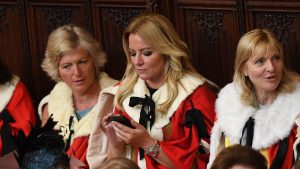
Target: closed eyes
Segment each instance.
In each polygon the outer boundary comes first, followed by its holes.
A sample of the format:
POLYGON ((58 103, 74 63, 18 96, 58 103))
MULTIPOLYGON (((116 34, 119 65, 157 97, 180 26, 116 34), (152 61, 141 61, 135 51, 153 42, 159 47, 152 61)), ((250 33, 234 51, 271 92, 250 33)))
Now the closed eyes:
MULTIPOLYGON (((148 49, 142 49, 141 52, 142 55, 145 56, 151 56, 153 53, 153 51, 148 49)), ((138 53, 134 50, 130 49, 129 51, 129 55, 132 57, 136 56, 137 54, 138 53)))

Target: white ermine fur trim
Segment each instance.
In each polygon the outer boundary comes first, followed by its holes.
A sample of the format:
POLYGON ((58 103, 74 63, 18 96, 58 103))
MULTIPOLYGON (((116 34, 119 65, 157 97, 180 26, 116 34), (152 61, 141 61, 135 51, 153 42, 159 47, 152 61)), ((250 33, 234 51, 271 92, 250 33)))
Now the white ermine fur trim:
POLYGON ((13 75, 13 77, 11 81, 4 83, 6 84, 1 84, 0 87, 0 113, 4 110, 6 106, 10 101, 13 94, 16 86, 20 79, 18 76, 13 75))
MULTIPOLYGON (((190 75, 185 74, 178 84, 178 95, 176 99, 175 99, 167 112, 167 114, 163 116, 158 110, 157 106, 164 102, 168 99, 168 89, 166 83, 162 86, 153 94, 152 98, 156 105, 155 117, 155 121, 152 127, 151 131, 148 130, 152 138, 159 140, 163 140, 162 128, 170 123, 170 119, 178 108, 181 103, 191 94, 192 94, 195 89, 204 83, 204 81, 190 75)), ((130 107, 129 104, 130 97, 134 96, 135 97, 143 97, 144 99, 145 95, 151 96, 144 80, 139 79, 135 85, 133 89, 133 93, 128 96, 124 99, 123 106, 125 110, 132 119, 138 123, 140 116, 141 104, 134 107, 130 107)), ((139 166, 143 166, 144 160, 139 161, 139 166)), ((127 149, 128 152, 131 151, 127 149)), ((129 154, 131 153, 126 153, 129 154)))
POLYGON ((101 121, 103 117, 113 112, 113 107, 114 96, 117 92, 118 86, 114 87, 110 87, 106 88, 100 92, 99 98, 98 101, 100 106, 98 112, 95 117, 95 121, 94 121, 92 130, 90 135, 87 153, 87 157, 86 157, 89 164, 90 169, 94 169, 99 168, 100 165, 106 160, 107 156, 108 146, 109 144, 107 138, 101 129, 101 121))
MULTIPOLYGON (((77 137, 85 136, 89 135, 92 129, 92 126, 96 116, 101 106, 99 100, 97 103, 88 114, 79 121, 75 118, 75 114, 73 104, 72 92, 66 83, 62 82, 58 82, 48 96, 47 96, 40 102, 39 107, 39 112, 40 118, 42 113, 42 109, 45 104, 48 104, 48 108, 49 116, 53 113, 53 120, 58 122, 55 128, 63 130, 61 133, 64 137, 65 142, 68 137, 70 132, 68 129, 70 116, 74 116, 74 119, 72 125, 74 132, 74 136, 73 134, 72 140, 77 137)), ((112 79, 105 73, 100 74, 99 82, 102 90, 103 90, 110 85, 114 85, 116 81, 112 79)))
POLYGON ((280 93, 274 101, 273 103, 262 109, 257 109, 251 106, 246 105, 242 103, 240 98, 241 92, 241 88, 234 83, 230 83, 220 91, 216 104, 217 120, 214 127, 213 127, 211 139, 211 146, 210 163, 213 161, 217 154, 217 148, 221 134, 222 133, 229 138, 231 144, 238 144, 242 134, 242 131, 247 120, 252 116, 255 120, 254 134, 252 148, 259 150, 269 147, 288 136, 295 125, 295 121, 300 113, 300 106, 299 102, 300 98, 300 84, 297 85, 295 91, 292 93, 280 93))
POLYGON ((297 133, 296 138, 297 138, 293 146, 294 154, 295 162, 297 159, 296 158, 298 157, 298 153, 296 149, 296 147, 299 143, 300 145, 300 117, 298 117, 295 121, 295 122, 297 125, 297 133))

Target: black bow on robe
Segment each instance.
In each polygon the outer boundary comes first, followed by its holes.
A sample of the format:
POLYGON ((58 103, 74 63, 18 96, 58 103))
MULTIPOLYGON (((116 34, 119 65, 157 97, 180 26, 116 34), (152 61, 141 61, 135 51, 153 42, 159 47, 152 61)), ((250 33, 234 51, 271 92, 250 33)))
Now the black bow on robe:
MULTIPOLYGON (((274 159, 271 165, 270 164, 270 169, 280 169, 283 167, 283 163, 286 155, 289 144, 289 138, 287 135, 287 137, 279 141, 279 145, 274 159)), ((249 118, 245 124, 245 125, 242 132, 242 136, 240 140, 240 144, 242 144, 242 141, 245 136, 246 142, 246 146, 252 147, 253 139, 254 136, 255 120, 253 117, 249 117, 249 118)))
POLYGON ((240 144, 242 144, 243 137, 245 136, 246 138, 246 145, 252 147, 253 138, 254 134, 254 130, 255 120, 251 117, 249 117, 249 118, 245 124, 245 125, 242 132, 242 136, 240 140, 240 144), (245 134, 245 130, 246 132, 248 134, 245 134))
POLYGON ((146 95, 145 94, 145 98, 135 97, 130 97, 129 105, 130 107, 134 107, 137 105, 142 105, 142 107, 141 109, 139 123, 145 127, 147 130, 147 121, 151 122, 150 123, 150 131, 154 123, 155 119, 155 103, 152 99, 152 98, 146 95))
MULTIPOLYGON (((134 107, 137 105, 142 105, 141 109, 140 114, 139 124, 143 125, 147 130, 147 123, 149 120, 150 124, 150 131, 154 123, 155 119, 155 103, 152 99, 152 98, 146 95, 145 94, 145 98, 135 97, 130 97, 129 105, 130 107, 134 107)), ((141 148, 139 148, 140 157, 141 161, 144 157, 144 150, 141 148)))
MULTIPOLYGON (((192 101, 190 101, 192 109, 187 111, 185 118, 185 127, 191 128, 193 124, 194 125, 196 126, 198 135, 199 141, 204 138, 206 138, 208 141, 209 139, 210 138, 205 124, 202 116, 203 116, 201 111, 197 109, 195 109, 193 104, 192 101)), ((206 152, 202 146, 200 145, 198 149, 199 153, 201 154, 205 154, 206 152)))
POLYGON ((2 142, 2 146, 3 148, 2 155, 5 155, 15 150, 16 149, 18 144, 21 144, 18 142, 23 142, 20 140, 25 140, 21 138, 25 138, 25 135, 22 130, 19 130, 17 135, 15 136, 12 135, 12 132, 9 124, 15 122, 14 118, 11 116, 7 109, 4 109, 0 114, 0 119, 3 120, 3 124, 1 130, 0 128, 1 133, 0 131, 2 142))

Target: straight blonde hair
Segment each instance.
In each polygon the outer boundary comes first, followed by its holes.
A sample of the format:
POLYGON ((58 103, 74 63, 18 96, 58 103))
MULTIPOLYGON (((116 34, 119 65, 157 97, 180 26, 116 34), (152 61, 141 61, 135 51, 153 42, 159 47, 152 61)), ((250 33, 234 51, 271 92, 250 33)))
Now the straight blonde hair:
MULTIPOLYGON (((241 37, 237 46, 235 63, 234 82, 240 84, 242 88, 241 100, 247 105, 252 105, 250 106, 258 107, 259 103, 256 96, 255 90, 253 84, 248 77, 245 77, 244 72, 244 65, 251 56, 255 49, 259 51, 263 54, 267 53, 269 47, 271 47, 278 51, 281 58, 284 59, 284 55, 283 48, 281 44, 276 37, 270 30, 266 29, 254 29, 241 37)), ((282 79, 277 89, 278 92, 283 92, 290 93, 294 91, 296 85, 295 81, 299 81, 299 75, 286 69, 284 65, 282 79)))
POLYGON ((189 74, 200 79, 212 83, 196 72, 189 59, 190 52, 187 46, 180 38, 169 20, 163 16, 158 14, 142 14, 134 19, 128 26, 125 31, 123 35, 123 48, 125 52, 127 59, 127 65, 124 77, 118 93, 115 98, 115 104, 119 109, 123 110, 122 103, 127 96, 132 92, 133 88, 137 81, 139 77, 131 61, 129 49, 129 34, 137 34, 156 51, 167 61, 164 68, 164 74, 166 78, 166 83, 168 88, 169 88, 168 92, 167 101, 158 106, 158 111, 162 113, 166 113, 169 108, 178 95, 178 81, 182 78, 184 74, 189 74))

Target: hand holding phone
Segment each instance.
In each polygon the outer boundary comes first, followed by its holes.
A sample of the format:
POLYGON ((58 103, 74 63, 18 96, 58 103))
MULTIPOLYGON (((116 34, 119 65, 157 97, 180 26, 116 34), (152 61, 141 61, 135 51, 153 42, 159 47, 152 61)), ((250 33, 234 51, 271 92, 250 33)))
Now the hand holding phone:
POLYGON ((132 125, 130 120, 123 115, 117 114, 113 115, 112 115, 108 117, 108 123, 112 122, 110 121, 115 121, 120 123, 126 126, 134 129, 135 127, 132 125))

